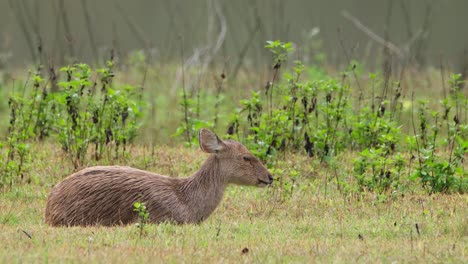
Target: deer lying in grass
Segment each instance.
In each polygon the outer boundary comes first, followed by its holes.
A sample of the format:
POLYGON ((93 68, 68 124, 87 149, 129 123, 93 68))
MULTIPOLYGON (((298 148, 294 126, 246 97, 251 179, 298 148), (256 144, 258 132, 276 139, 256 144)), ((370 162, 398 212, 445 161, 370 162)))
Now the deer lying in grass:
POLYGON ((133 203, 137 201, 144 202, 148 210, 151 222, 157 223, 165 221, 172 221, 176 223, 198 223, 206 219, 215 209, 222 199, 226 187, 230 183, 263 187, 272 183, 273 178, 264 165, 241 144, 233 140, 222 141, 212 131, 202 128, 199 132, 199 142, 201 150, 211 154, 198 171, 188 178, 173 178, 129 167, 113 166, 99 166, 87 168, 73 174, 65 179, 51 190, 48 200, 45 215, 45 222, 53 226, 74 226, 101 225, 108 226, 136 222, 138 218, 137 214, 133 211, 133 203))

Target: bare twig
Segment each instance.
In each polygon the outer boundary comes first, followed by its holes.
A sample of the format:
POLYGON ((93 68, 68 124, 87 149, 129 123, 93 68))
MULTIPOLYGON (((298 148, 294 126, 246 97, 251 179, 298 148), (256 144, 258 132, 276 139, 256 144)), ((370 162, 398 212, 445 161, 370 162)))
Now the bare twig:
MULTIPOLYGON (((384 56, 383 68, 384 76, 384 86, 382 92, 381 100, 379 103, 379 107, 386 99, 390 82, 390 79, 392 75, 392 56, 390 50, 386 45, 383 50, 384 56)), ((392 0, 388 1, 389 5, 386 9, 387 9, 387 13, 384 31, 384 36, 385 40, 388 44, 390 37, 389 30, 391 22, 393 6, 391 1, 392 0)))
POLYGON ((442 87, 444 98, 447 98, 447 91, 445 83, 445 69, 443 60, 443 56, 441 54, 440 56, 440 70, 442 85, 442 87))
POLYGON ((10 7, 16 18, 22 32, 26 40, 26 43, 30 52, 31 57, 33 61, 37 61, 36 53, 35 53, 32 39, 31 38, 23 12, 21 12, 21 7, 14 4, 18 4, 18 2, 16 1, 10 0, 9 3, 10 7))
POLYGON ((460 90, 466 87, 467 87, 467 82, 465 81, 468 80, 468 49, 464 47, 461 58, 462 62, 461 70, 462 80, 465 80, 464 82, 460 83, 460 87, 458 87, 459 89, 460 90))
POLYGON ((74 58, 76 54, 74 48, 74 42, 73 38, 69 24, 68 17, 65 7, 64 0, 60 0, 59 3, 59 7, 60 13, 62 17, 62 20, 65 33, 65 37, 69 48, 69 53, 70 57, 74 58))
MULTIPOLYGON (((210 16, 209 21, 208 19, 209 24, 216 23, 214 17, 216 17, 220 27, 218 35, 215 38, 214 34, 209 34, 208 41, 205 47, 201 48, 195 49, 192 56, 185 61, 183 69, 196 65, 200 69, 199 74, 204 74, 217 53, 218 53, 224 42, 227 30, 227 25, 226 20, 222 12, 222 10, 218 1, 208 0, 208 7, 210 16)), ((174 92, 178 86, 180 82, 181 73, 182 72, 178 71, 176 80, 174 83, 172 90, 174 92)), ((208 32, 214 32, 212 29, 214 25, 208 25, 208 32)))
POLYGON ((413 129, 414 137, 416 144, 416 146, 417 150, 416 150, 418 157, 418 161, 420 168, 422 165, 421 153, 418 137, 416 126, 414 118, 414 87, 411 96, 411 120, 413 129))
POLYGON ((59 65, 63 65, 64 61, 65 53, 63 45, 61 45, 61 27, 59 11, 57 6, 56 1, 51 1, 50 4, 52 5, 53 11, 53 15, 55 18, 55 28, 53 45, 52 49, 56 54, 51 53, 51 57, 49 57, 50 62, 51 61, 55 61, 59 65))
MULTIPOLYGON (((175 33, 173 32, 179 33, 179 29, 176 23, 177 20, 174 18, 178 17, 174 12, 172 6, 172 1, 162 1, 166 12, 169 19, 169 24, 167 28, 167 32, 165 33, 166 39, 166 43, 165 45, 170 47, 174 46, 174 42, 175 42, 179 39, 173 37, 176 35, 172 33, 175 33)), ((174 50, 177 50, 175 49, 169 49, 169 51, 165 53, 167 59, 168 58, 173 58, 174 56, 174 50)))
POLYGON ((37 42, 36 45, 38 61, 37 63, 40 65, 43 65, 43 53, 42 38, 40 32, 40 18, 39 14, 40 14, 39 10, 40 6, 38 3, 40 1, 36 1, 34 9, 36 11, 34 17, 32 12, 28 6, 25 0, 24 0, 22 1, 21 1, 25 16, 25 19, 28 23, 34 34, 37 42))
MULTIPOLYGON (((353 76, 356 81, 357 86, 359 90, 358 101, 358 105, 359 109, 361 107, 361 103, 363 99, 363 89, 360 83, 354 67, 352 67, 352 70, 353 76)), ((351 63, 351 58, 349 55, 347 50, 346 49, 343 38, 342 37, 341 30, 339 27, 338 32, 338 36, 340 44, 341 47, 345 55, 347 62, 348 65, 352 64, 351 63)))
POLYGON ((119 32, 116 24, 114 20, 112 23, 112 50, 114 50, 114 56, 116 53, 118 57, 119 54, 122 54, 122 52, 120 44, 119 32))
POLYGON ((249 32, 249 37, 247 40, 239 53, 238 58, 237 64, 235 66, 232 75, 234 79, 237 75, 243 63, 245 57, 249 48, 254 40, 256 34, 260 29, 261 22, 260 21, 258 17, 256 17, 255 22, 255 26, 250 29, 249 32))
POLYGON ((185 75, 184 54, 184 43, 183 38, 184 37, 180 36, 181 50, 180 48, 181 64, 182 79, 183 99, 184 117, 184 121, 186 125, 185 133, 186 135, 186 141, 190 143, 191 141, 191 137, 189 125, 188 112, 188 102, 187 93, 185 85, 185 75))
POLYGON ((98 61, 98 55, 96 43, 94 36, 92 31, 91 20, 89 12, 87 5, 87 0, 81 0, 82 7, 83 11, 84 18, 90 43, 92 54, 93 52, 93 61, 98 61))
POLYGON ((130 18, 120 5, 116 2, 115 5, 120 15, 121 15, 134 36, 138 39, 141 44, 142 44, 143 48, 148 49, 148 46, 150 42, 141 28, 131 19, 130 18))
POLYGON ((407 42, 404 46, 403 49, 406 53, 410 53, 410 49, 413 44, 422 36, 424 32, 423 29, 419 29, 407 42))
POLYGON ((147 77, 148 71, 150 64, 151 60, 152 61, 151 57, 151 53, 150 52, 146 52, 148 53, 146 58, 145 60, 145 64, 144 68, 143 77, 142 81, 140 85, 140 92, 139 99, 140 101, 143 100, 143 97, 145 85, 147 77))
POLYGON ((206 59, 209 61, 210 63, 214 56, 219 50, 224 42, 227 30, 226 20, 223 14, 220 6, 218 1, 216 1, 210 0, 211 5, 213 6, 214 12, 220 24, 220 31, 216 40, 214 44, 211 48, 211 56, 206 59))
POLYGON ((424 41, 428 36, 430 32, 432 13, 432 6, 433 2, 429 3, 427 3, 425 13, 424 21, 422 27, 422 34, 421 32, 422 38, 419 38, 416 44, 415 53, 415 58, 416 62, 422 65, 424 65, 425 61, 425 57, 423 55, 424 51, 427 46, 424 41))
POLYGON ((215 77, 214 79, 216 87, 215 103, 214 108, 215 116, 213 122, 213 127, 216 128, 218 124, 219 115, 218 111, 220 100, 220 95, 223 89, 223 86, 225 78, 225 73, 223 68, 223 72, 221 74, 220 78, 215 77))
POLYGON ((403 17, 406 25, 406 28, 405 26, 407 32, 408 38, 412 38, 410 37, 413 36, 412 30, 412 26, 410 12, 409 7, 406 5, 407 1, 403 0, 401 0, 399 1, 401 9, 403 13, 403 17))
POLYGON ((385 47, 390 51, 395 54, 401 59, 405 58, 405 54, 404 53, 401 49, 391 42, 387 40, 386 40, 375 33, 370 29, 359 21, 356 17, 352 16, 348 11, 344 10, 340 13, 342 13, 343 17, 347 19, 353 23, 357 28, 367 35, 376 42, 381 45, 385 47))

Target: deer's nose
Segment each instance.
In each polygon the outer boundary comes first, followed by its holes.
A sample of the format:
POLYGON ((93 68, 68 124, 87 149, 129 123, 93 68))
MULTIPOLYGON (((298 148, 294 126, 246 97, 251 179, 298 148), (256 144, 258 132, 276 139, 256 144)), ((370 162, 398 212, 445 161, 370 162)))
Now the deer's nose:
POLYGON ((272 183, 274 179, 272 175, 270 174, 268 174, 268 178, 270 182, 271 183, 272 183))

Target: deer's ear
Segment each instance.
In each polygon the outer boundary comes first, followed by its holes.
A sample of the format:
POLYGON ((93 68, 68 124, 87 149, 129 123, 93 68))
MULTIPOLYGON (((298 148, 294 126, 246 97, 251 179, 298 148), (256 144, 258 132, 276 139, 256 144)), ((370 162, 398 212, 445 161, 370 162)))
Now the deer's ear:
POLYGON ((199 130, 199 143, 200 147, 204 152, 209 153, 216 153, 226 148, 226 146, 222 140, 214 133, 212 131, 203 128, 199 130))

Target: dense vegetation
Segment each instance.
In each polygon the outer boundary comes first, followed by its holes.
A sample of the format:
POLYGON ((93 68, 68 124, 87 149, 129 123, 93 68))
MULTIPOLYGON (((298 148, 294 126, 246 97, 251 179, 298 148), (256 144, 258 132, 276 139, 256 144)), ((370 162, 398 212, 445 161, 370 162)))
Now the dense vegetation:
MULTIPOLYGON (((177 128, 168 126, 169 134, 181 137, 189 146, 197 144, 197 130, 202 127, 209 127, 223 131, 229 136, 242 142, 273 169, 281 153, 295 153, 308 156, 311 162, 321 163, 334 173, 333 180, 341 190, 355 192, 369 191, 383 194, 410 189, 420 185, 430 192, 468 192, 468 182, 464 162, 468 150, 467 99, 462 90, 463 82, 457 74, 450 75, 441 98, 436 94, 415 97, 415 89, 402 86, 401 81, 394 81, 392 76, 369 73, 365 84, 361 82, 362 66, 355 62, 334 77, 315 67, 307 67, 299 61, 294 61, 292 67, 284 69, 289 55, 293 50, 291 43, 272 41, 265 46, 273 53, 272 76, 262 90, 252 90, 250 95, 230 104, 226 102, 234 91, 224 91, 226 73, 215 78, 215 89, 204 91, 199 87, 190 91, 182 84, 179 100, 180 108, 169 102, 171 115, 178 116, 177 128), (352 155, 352 182, 348 172, 341 170, 337 158, 344 153, 352 155)), ((60 68, 60 79, 45 80, 41 67, 33 71, 20 90, 10 94, 8 104, 10 115, 6 138, 3 142, 1 186, 10 188, 32 173, 29 164, 34 155, 29 150, 32 143, 45 140, 58 144, 76 169, 87 165, 88 160, 114 159, 128 154, 128 146, 137 136, 143 122, 151 124, 151 114, 160 110, 147 99, 154 97, 168 97, 167 94, 145 91, 140 87, 115 82, 114 62, 110 60, 104 68, 93 70, 86 64, 76 64, 60 68)))

